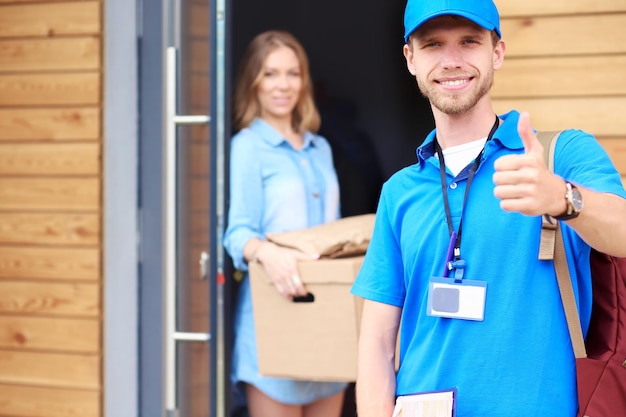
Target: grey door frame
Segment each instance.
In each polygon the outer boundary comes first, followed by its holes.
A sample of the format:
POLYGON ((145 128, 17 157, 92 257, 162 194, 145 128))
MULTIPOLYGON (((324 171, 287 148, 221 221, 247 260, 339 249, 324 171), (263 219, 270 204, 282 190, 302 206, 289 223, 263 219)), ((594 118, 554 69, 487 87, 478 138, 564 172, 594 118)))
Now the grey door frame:
POLYGON ((137 205, 138 189, 137 167, 138 157, 137 119, 138 115, 137 76, 138 55, 137 46, 137 4, 124 0, 108 0, 103 4, 105 40, 103 58, 103 91, 104 103, 102 124, 103 128, 102 156, 103 164, 103 251, 102 268, 104 277, 102 290, 103 310, 103 349, 105 353, 103 364, 103 414, 109 417, 128 417, 137 415, 138 401, 138 297, 137 266, 139 262, 137 249, 138 211, 137 205))
POLYGON ((139 164, 138 168, 139 184, 138 204, 139 208, 139 243, 138 292, 139 303, 137 312, 139 324, 138 333, 138 406, 137 415, 145 417, 152 416, 163 416, 163 377, 162 360, 163 338, 163 300, 162 282, 163 266, 161 260, 162 236, 162 202, 163 196, 161 184, 162 172, 162 149, 161 142, 164 132, 162 120, 163 106, 162 86, 164 81, 163 21, 163 9, 161 0, 137 0, 142 10, 139 19, 140 28, 137 41, 139 60, 138 64, 139 114, 139 164))
MULTIPOLYGON (((103 363, 103 413, 108 417, 152 417, 163 415, 163 292, 162 235, 163 203, 162 182, 163 95, 164 71, 164 0, 109 0, 103 4, 105 42, 103 57, 103 160, 104 174, 103 197, 104 208, 103 229, 104 241, 103 264, 103 342, 105 355, 103 363)), ((216 254, 210 256, 210 279, 215 283, 218 273, 229 276, 228 266, 224 267, 216 254)), ((224 14, 222 27, 226 40, 223 58, 225 66, 230 65, 230 34, 226 31, 229 15, 224 14)), ((219 241, 222 225, 211 220, 209 232, 213 242, 219 241)), ((228 370, 219 377, 225 380, 225 408, 229 411, 228 370)), ((231 0, 212 0, 210 10, 215 11, 219 1, 227 8, 231 0)), ((225 98, 211 94, 211 109, 216 109, 218 101, 225 98)), ((227 70, 221 92, 229 90, 230 81, 227 70)), ((230 126, 224 122, 221 134, 226 137, 230 136, 230 126)), ((211 404, 217 404, 217 391, 212 389, 211 404)), ((229 121, 229 112, 226 106, 220 117, 229 121)), ((217 91, 217 80, 212 76, 211 91, 217 91)), ((216 204, 225 204, 212 198, 212 212, 216 212, 216 204)), ((211 37, 215 38, 218 25, 211 25, 211 37)), ((228 347, 229 331, 223 329, 225 341, 228 347)), ((212 187, 217 183, 218 175, 212 175, 212 187)), ((213 349, 211 363, 216 364, 217 358, 213 349)), ((219 134, 212 126, 211 138, 219 134)), ((215 145, 211 147, 212 156, 218 151, 215 145)), ((229 319, 227 315, 224 328, 229 329, 229 319)), ((224 362, 229 364, 227 347, 224 362)), ((215 58, 211 70, 215 74, 215 58)), ((230 288, 226 284, 227 300, 230 288)), ((217 323, 211 323, 213 333, 217 323)))
MULTIPOLYGON (((124 417, 135 415, 142 417, 164 416, 164 365, 163 361, 164 341, 163 275, 164 271, 162 258, 163 238, 163 152, 162 139, 165 135, 163 119, 165 73, 164 68, 166 50, 164 40, 167 36, 164 25, 168 0, 138 0, 137 20, 138 92, 138 165, 136 173, 138 177, 137 220, 139 242, 137 276, 137 309, 135 314, 138 318, 137 341, 137 386, 135 391, 137 399, 137 414, 119 414, 124 417)), ((228 91, 229 79, 223 79, 218 86, 216 75, 217 59, 211 59, 211 120, 220 118, 222 123, 211 123, 211 190, 222 190, 226 182, 219 170, 226 170, 223 161, 225 150, 212 138, 226 137, 230 134, 229 118, 227 107, 222 114, 216 114, 219 101, 226 98, 215 93, 220 89, 228 91), (219 164, 215 156, 223 159, 219 164)), ((208 232, 212 243, 209 256, 209 278, 212 284, 211 321, 210 333, 215 336, 218 332, 215 296, 218 292, 218 280, 222 281, 225 271, 220 243, 224 219, 212 215, 208 232)), ((211 377, 211 417, 229 411, 229 403, 227 370, 219 373, 217 349, 211 348, 211 377), (215 378, 219 378, 225 387, 218 392, 215 378), (222 407, 217 407, 218 401, 223 401, 222 407)), ((222 52, 223 65, 228 65, 230 54, 228 46, 227 13, 217 14, 216 10, 225 8, 230 0, 211 0, 210 8, 212 19, 210 37, 215 40, 219 29, 227 39, 222 52), (215 23, 216 19, 222 19, 222 25, 215 23)), ((211 213, 222 212, 226 193, 225 189, 219 198, 211 198, 211 213)), ((229 317, 225 317, 220 331, 228 346, 228 339, 229 317)), ((217 56, 217 43, 211 40, 211 57, 217 56)), ((221 359, 226 367, 229 361, 221 359)))

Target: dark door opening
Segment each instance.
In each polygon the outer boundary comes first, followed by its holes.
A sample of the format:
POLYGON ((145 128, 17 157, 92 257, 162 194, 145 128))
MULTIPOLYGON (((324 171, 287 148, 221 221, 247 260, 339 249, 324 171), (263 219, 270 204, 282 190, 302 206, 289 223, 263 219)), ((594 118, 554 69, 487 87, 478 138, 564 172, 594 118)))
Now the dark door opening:
MULTIPOLYGON (((269 29, 281 29, 290 31, 302 42, 309 56, 312 75, 318 95, 318 104, 323 116, 322 134, 331 130, 324 131, 324 123, 329 117, 338 118, 351 123, 355 130, 371 141, 383 181, 399 169, 415 162, 415 149, 434 125, 427 101, 421 97, 413 77, 408 73, 402 53, 404 2, 383 2, 376 0, 311 0, 307 1, 279 0, 238 0, 231 2, 232 20, 231 30, 232 40, 232 77, 236 72, 240 59, 247 44, 259 32, 269 29)), ((357 202, 351 202, 351 214, 358 209, 357 202)), ((354 198, 358 198, 358 193, 353 192, 354 198)))
MULTIPOLYGON (((289 31, 299 39, 307 51, 316 93, 316 101, 322 116, 322 127, 319 133, 328 139, 333 149, 341 190, 342 216, 375 212, 381 183, 398 170, 415 162, 415 149, 434 126, 431 111, 427 101, 420 95, 413 77, 408 73, 402 52, 403 40, 403 14, 405 3, 374 0, 263 0, 238 0, 229 2, 230 17, 230 70, 227 75, 234 81, 241 57, 249 41, 257 34, 265 30, 276 29, 289 31)), ((342 417, 355 416, 354 385, 347 394, 342 417)), ((245 410, 234 410, 237 416, 246 415, 245 410)))

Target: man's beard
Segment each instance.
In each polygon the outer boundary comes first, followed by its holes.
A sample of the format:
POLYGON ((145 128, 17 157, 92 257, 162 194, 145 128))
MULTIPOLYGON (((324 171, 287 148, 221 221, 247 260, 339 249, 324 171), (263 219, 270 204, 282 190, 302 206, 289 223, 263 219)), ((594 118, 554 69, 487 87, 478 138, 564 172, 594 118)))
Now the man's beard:
POLYGON ((431 104, 440 111, 445 114, 452 115, 457 115, 465 113, 474 107, 482 97, 488 93, 493 84, 493 72, 489 72, 484 78, 482 78, 477 90, 473 90, 468 93, 466 91, 464 97, 460 95, 456 94, 449 95, 440 93, 434 89, 427 88, 428 83, 422 83, 418 81, 418 86, 423 96, 428 99, 431 104))

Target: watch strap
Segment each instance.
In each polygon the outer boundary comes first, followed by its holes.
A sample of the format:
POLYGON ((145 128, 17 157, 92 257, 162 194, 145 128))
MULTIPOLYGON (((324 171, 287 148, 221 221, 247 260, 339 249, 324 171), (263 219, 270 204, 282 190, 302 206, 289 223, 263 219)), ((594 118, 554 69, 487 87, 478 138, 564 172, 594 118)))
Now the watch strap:
POLYGON ((572 190, 576 186, 566 180, 565 182, 567 190, 565 197, 566 202, 567 206, 566 211, 562 214, 554 217, 555 219, 560 220, 569 220, 578 217, 579 213, 575 208, 572 201, 572 190))

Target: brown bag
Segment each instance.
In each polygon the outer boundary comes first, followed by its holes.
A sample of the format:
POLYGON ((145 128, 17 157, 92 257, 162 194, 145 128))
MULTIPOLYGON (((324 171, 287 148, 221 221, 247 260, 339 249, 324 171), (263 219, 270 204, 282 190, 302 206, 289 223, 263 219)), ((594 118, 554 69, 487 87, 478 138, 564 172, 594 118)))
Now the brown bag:
MULTIPOLYGON (((582 333, 564 248, 563 240, 558 221, 544 215, 539 259, 554 259, 556 273, 576 358, 579 410, 578 417, 609 417, 626 416, 626 258, 618 258, 604 254, 592 249, 590 256, 590 266, 592 274, 593 308, 587 338, 583 340, 582 333)), ((554 149, 560 132, 540 132, 538 135, 546 151, 546 164, 553 173, 554 149)))
POLYGON ((369 244, 373 229, 375 214, 371 213, 342 218, 331 222, 304 229, 280 233, 270 233, 266 235, 267 240, 282 246, 294 248, 308 254, 317 254, 325 258, 336 258, 360 255, 365 253, 369 244))

